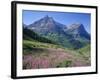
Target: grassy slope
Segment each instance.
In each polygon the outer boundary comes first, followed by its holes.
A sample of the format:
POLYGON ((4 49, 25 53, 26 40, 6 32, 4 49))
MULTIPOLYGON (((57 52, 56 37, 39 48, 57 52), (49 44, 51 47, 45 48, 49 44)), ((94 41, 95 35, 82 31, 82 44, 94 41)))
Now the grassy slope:
POLYGON ((89 65, 89 61, 87 60, 86 59, 83 54, 78 53, 81 51, 84 53, 85 50, 88 50, 87 47, 79 50, 78 51, 72 50, 70 50, 66 48, 64 48, 58 45, 47 43, 40 42, 33 40, 34 41, 24 40, 23 43, 23 49, 24 53, 23 51, 24 57, 24 61, 23 65, 24 64, 23 68, 25 69, 38 68, 47 68, 52 67, 50 68, 55 67, 67 67, 80 66, 84 66, 89 65), (35 65, 32 66, 32 64, 33 64, 35 65), (26 58, 26 63, 25 61, 26 58), (29 66, 30 65, 31 63, 31 66, 29 66), (27 61, 28 58, 28 62, 27 61), (28 63, 28 66, 27 65, 28 63))
POLYGON ((34 40, 31 41, 27 40, 23 40, 23 49, 26 50, 31 50, 33 48, 56 48, 54 49, 60 48, 64 48, 59 45, 52 44, 48 43, 45 43, 34 40))
POLYGON ((23 38, 24 38, 23 43, 23 67, 24 69, 39 68, 44 68, 59 67, 67 67, 71 66, 69 67, 78 66, 85 66, 90 65, 90 47, 89 45, 76 51, 77 50, 71 50, 67 48, 61 47, 63 46, 58 45, 54 42, 51 40, 41 37, 37 34, 27 29, 24 29, 24 33, 23 38))
POLYGON ((91 54, 90 50, 91 52, 90 44, 88 44, 88 45, 78 50, 79 54, 84 57, 85 61, 86 59, 88 63, 90 62, 91 58, 90 54, 91 56, 90 52, 91 54))

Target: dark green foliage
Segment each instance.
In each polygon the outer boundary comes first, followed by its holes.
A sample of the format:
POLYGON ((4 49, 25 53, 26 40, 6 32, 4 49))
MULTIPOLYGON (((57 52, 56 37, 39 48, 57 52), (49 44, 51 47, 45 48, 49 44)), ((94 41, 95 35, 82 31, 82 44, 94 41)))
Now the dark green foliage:
POLYGON ((70 39, 68 37, 64 36, 62 34, 57 34, 57 33, 48 33, 47 35, 44 35, 44 36, 41 35, 41 36, 36 33, 34 31, 31 30, 26 28, 23 28, 23 38, 24 40, 31 40, 32 41, 32 40, 35 40, 40 42, 43 42, 43 43, 51 43, 51 44, 57 44, 57 45, 60 45, 64 47, 66 47, 71 49, 78 49, 81 48, 86 45, 90 42, 84 41, 80 39, 79 40, 75 40, 74 38, 70 39), (41 36, 42 36, 42 37, 41 36))
POLYGON ((30 44, 23 44, 23 49, 33 50, 32 49, 34 48, 32 46, 34 45, 30 44))
POLYGON ((53 41, 46 38, 40 36, 36 33, 29 29, 25 28, 23 28, 23 39, 26 40, 35 40, 41 42, 54 44, 58 44, 57 43, 53 41))

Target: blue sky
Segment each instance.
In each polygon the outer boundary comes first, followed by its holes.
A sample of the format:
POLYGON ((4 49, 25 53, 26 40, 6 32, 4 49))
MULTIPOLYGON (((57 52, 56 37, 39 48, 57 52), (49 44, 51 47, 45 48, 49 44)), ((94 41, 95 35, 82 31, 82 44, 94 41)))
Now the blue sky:
POLYGON ((41 11, 27 10, 23 10, 22 16, 23 16, 22 20, 23 18, 23 23, 27 25, 28 25, 42 18, 47 15, 51 17, 53 17, 54 20, 63 24, 69 26, 74 23, 82 23, 87 31, 90 33, 90 25, 91 27, 90 23, 91 25, 90 19, 91 21, 91 14, 87 13, 80 13, 66 12, 55 12, 41 11))

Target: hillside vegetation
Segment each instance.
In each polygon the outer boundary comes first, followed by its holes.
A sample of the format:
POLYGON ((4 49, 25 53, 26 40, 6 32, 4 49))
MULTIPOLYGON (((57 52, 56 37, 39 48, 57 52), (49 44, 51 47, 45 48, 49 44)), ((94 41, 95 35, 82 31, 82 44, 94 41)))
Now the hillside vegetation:
POLYGON ((23 36, 23 69, 32 69, 39 68, 37 69, 42 68, 52 68, 67 67, 88 66, 90 65, 90 58, 89 60, 90 54, 89 55, 90 51, 89 53, 90 46, 89 45, 83 48, 76 50, 71 49, 71 50, 68 48, 66 48, 60 45, 53 41, 48 39, 49 38, 41 37, 36 33, 26 28, 24 28, 23 31, 24 35, 23 36))

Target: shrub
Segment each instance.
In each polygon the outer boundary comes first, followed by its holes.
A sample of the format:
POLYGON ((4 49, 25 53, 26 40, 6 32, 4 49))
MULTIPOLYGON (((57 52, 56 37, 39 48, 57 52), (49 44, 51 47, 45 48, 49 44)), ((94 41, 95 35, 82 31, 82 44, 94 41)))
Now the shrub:
POLYGON ((66 60, 64 61, 59 63, 56 67, 67 67, 71 66, 72 61, 68 60, 66 60))

